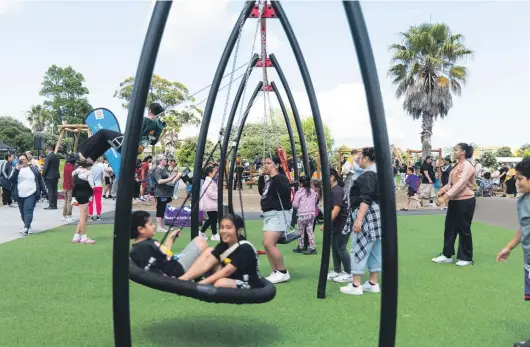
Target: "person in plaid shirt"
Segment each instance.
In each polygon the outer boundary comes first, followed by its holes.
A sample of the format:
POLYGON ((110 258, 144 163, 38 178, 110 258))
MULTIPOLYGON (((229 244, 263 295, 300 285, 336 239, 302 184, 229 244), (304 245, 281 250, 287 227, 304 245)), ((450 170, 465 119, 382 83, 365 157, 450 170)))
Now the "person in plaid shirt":
POLYGON ((359 166, 365 170, 357 179, 354 183, 349 193, 350 201, 350 213, 345 231, 351 232, 353 225, 353 231, 351 255, 352 275, 352 282, 345 286, 340 288, 341 293, 351 295, 361 295, 366 291, 368 292, 379 293, 380 289, 378 282, 378 276, 382 266, 381 249, 381 241, 382 235, 380 209, 379 208, 379 190, 377 182, 377 172, 375 162, 375 152, 373 147, 369 148, 363 148, 359 166), (367 268, 370 273, 370 279, 361 285, 361 278, 367 268))

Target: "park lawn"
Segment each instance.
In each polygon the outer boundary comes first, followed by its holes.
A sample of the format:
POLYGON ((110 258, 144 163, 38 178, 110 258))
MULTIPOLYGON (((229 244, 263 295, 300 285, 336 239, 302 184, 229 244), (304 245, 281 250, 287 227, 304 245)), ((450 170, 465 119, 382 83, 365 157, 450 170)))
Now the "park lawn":
MULTIPOLYGON (((156 291, 130 282, 131 315, 134 346, 149 346, 224 347, 240 345, 255 346, 329 346, 338 345, 377 346, 381 295, 368 293, 359 297, 342 295, 339 291, 340 284, 328 282, 327 299, 315 299, 320 257, 293 254, 290 249, 295 245, 282 246, 292 278, 291 282, 277 285, 277 297, 271 302, 259 305, 225 305, 211 304, 156 291)), ((515 250, 507 264, 495 264, 495 255, 508 241, 515 232, 477 223, 473 225, 476 265, 465 268, 444 264, 439 266, 429 260, 441 250, 444 216, 408 216, 399 218, 399 294, 397 346, 509 346, 515 341, 530 338, 528 324, 529 310, 523 299, 523 281, 520 249, 515 250)), ((69 226, 0 245, 0 271, 2 293, 0 303, 0 345, 10 347, 113 346, 111 285, 112 225, 89 226, 89 235, 99 242, 93 246, 70 243, 74 228, 69 226)), ((248 221, 249 239, 259 246, 260 221, 248 221)), ((270 272, 265 256, 260 256, 262 274, 270 272)), ((175 246, 180 249, 189 238, 183 237, 175 246)), ((317 247, 321 246, 321 233, 317 232, 317 247)))

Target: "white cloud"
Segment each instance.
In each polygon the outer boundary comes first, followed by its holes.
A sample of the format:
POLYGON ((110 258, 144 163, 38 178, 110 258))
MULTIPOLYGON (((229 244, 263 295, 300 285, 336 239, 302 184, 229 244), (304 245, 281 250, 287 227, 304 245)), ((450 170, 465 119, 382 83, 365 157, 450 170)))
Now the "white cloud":
POLYGON ((0 0, 0 15, 10 12, 18 11, 22 6, 22 2, 18 0, 0 0))

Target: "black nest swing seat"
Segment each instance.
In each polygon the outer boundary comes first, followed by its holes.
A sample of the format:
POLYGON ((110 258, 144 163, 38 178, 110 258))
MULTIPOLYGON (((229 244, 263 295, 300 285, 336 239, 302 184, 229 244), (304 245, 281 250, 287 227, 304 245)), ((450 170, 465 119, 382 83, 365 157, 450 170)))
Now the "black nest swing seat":
POLYGON ((132 281, 150 288, 191 298, 210 303, 239 304, 259 304, 271 301, 276 295, 276 288, 272 283, 263 278, 260 279, 262 287, 249 289, 220 288, 209 285, 199 284, 192 281, 186 281, 175 278, 162 275, 152 271, 147 271, 140 267, 131 259, 129 259, 129 277, 132 281))

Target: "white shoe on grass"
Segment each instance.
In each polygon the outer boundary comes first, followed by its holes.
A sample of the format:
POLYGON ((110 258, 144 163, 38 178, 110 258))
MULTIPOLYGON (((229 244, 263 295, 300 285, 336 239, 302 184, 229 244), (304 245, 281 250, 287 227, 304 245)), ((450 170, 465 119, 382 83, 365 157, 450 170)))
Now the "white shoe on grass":
POLYGON ((334 271, 330 271, 332 272, 329 272, 327 276, 327 280, 332 280, 337 277, 341 275, 342 274, 334 271))
POLYGON ((270 276, 266 278, 268 281, 274 284, 290 281, 290 276, 289 272, 285 273, 285 274, 279 271, 274 271, 270 276))
POLYGON ((432 261, 436 263, 452 263, 452 258, 448 258, 442 254, 440 254, 440 255, 434 258, 432 258, 432 261))
POLYGON ((216 235, 212 235, 211 238, 212 241, 220 241, 220 237, 219 234, 214 234, 216 235))
POLYGON ((350 295, 362 295, 363 293, 363 288, 362 286, 354 287, 352 283, 349 283, 349 284, 340 288, 340 291, 345 294, 350 295))
POLYGON ((456 266, 464 267, 469 265, 473 265, 473 261, 469 261, 459 260, 456 262, 456 266))
POLYGON ((380 293, 380 287, 378 283, 377 283, 373 285, 368 281, 366 281, 362 286, 363 291, 367 292, 376 293, 380 293))
POLYGON ((352 282, 352 275, 345 272, 342 272, 340 275, 333 278, 333 281, 339 283, 347 283, 352 282))

